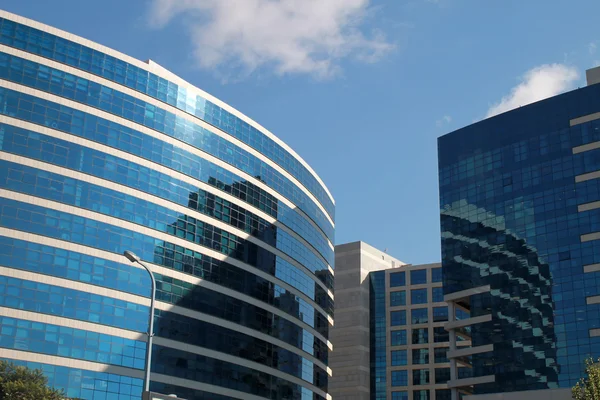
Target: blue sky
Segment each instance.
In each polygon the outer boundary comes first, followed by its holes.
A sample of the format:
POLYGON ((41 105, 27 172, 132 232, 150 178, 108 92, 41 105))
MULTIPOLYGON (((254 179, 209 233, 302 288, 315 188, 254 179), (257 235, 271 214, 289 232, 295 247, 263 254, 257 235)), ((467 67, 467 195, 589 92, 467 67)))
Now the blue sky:
POLYGON ((585 69, 600 65, 599 0, 560 1, 556 0, 153 0, 114 0, 92 1, 70 0, 1 0, 1 8, 77 34, 143 60, 150 58, 261 123, 296 150, 319 174, 336 198, 337 244, 361 239, 404 261, 415 264, 440 260, 436 137, 490 115, 585 84, 585 69))

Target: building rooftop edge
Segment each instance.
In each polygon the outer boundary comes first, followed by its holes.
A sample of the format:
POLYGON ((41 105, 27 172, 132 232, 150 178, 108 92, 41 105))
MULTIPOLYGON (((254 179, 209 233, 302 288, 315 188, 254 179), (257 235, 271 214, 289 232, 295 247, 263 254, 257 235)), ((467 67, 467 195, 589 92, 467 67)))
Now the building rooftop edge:
POLYGON ((281 139, 260 124, 233 107, 212 95, 193 85, 169 70, 152 60, 142 61, 119 51, 82 37, 41 22, 16 14, 0 9, 0 18, 4 18, 41 30, 94 49, 118 58, 143 69, 191 89, 195 91, 201 96, 212 102, 251 125, 280 145, 302 164, 315 178, 323 188, 335 206, 335 200, 328 188, 320 177, 309 164, 288 145, 281 139))

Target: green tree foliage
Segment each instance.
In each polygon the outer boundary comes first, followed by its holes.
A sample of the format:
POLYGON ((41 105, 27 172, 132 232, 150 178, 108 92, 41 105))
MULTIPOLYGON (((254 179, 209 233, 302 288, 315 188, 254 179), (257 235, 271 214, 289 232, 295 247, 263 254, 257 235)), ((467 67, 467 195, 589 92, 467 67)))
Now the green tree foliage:
POLYGON ((9 362, 4 361, 0 361, 0 400, 66 400, 63 392, 59 390, 47 387, 48 380, 43 374, 41 370, 34 370, 24 367, 15 365, 9 362))
POLYGON ((600 359, 594 361, 591 357, 585 361, 585 369, 586 377, 581 378, 572 389, 572 398, 576 400, 600 400, 600 359))

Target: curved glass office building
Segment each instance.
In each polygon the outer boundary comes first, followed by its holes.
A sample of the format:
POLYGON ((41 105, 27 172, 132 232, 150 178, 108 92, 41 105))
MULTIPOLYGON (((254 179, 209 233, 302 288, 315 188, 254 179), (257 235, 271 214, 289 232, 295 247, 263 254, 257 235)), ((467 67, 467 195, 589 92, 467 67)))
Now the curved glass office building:
MULTIPOLYGON (((443 279, 445 298, 450 307, 450 321, 446 326, 450 334, 450 350, 448 355, 453 371, 448 385, 453 391, 453 399, 464 393, 480 394, 555 389, 565 398, 571 398, 570 389, 584 374, 585 358, 600 357, 600 69, 589 70, 587 86, 479 122, 439 138, 439 166, 443 279), (461 338, 470 342, 470 348, 456 348, 456 341, 461 338), (466 367, 472 372, 467 376, 460 376, 460 367, 466 367), (460 311, 469 313, 467 317, 456 317, 460 311)), ((551 398, 547 393, 537 397, 533 394, 515 394, 516 398, 551 398)))
POLYGON ((329 329, 333 322, 334 199, 313 170, 283 142, 250 119, 150 61, 142 62, 76 36, 5 12, 0 12, 0 358, 43 370, 54 387, 64 388, 68 397, 93 400, 138 400, 142 393, 151 286, 148 273, 122 256, 125 250, 137 254, 151 269, 158 283, 150 390, 191 400, 254 399, 326 399, 330 371, 328 367, 329 329))

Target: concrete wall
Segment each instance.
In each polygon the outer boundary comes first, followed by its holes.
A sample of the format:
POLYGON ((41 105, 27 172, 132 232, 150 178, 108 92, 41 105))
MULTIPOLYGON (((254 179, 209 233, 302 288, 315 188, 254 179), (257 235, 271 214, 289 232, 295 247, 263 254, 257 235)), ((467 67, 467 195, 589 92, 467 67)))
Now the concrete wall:
POLYGON ((586 71, 587 84, 588 86, 594 84, 600 83, 600 67, 596 67, 586 71))
POLYGON ((329 358, 329 364, 333 372, 332 376, 329 381, 329 392, 334 400, 370 400, 370 346, 369 323, 370 319, 369 304, 369 281, 368 276, 370 272, 386 269, 405 264, 400 261, 362 242, 355 242, 337 246, 335 252, 335 325, 330 331, 330 338, 334 349, 329 358))

